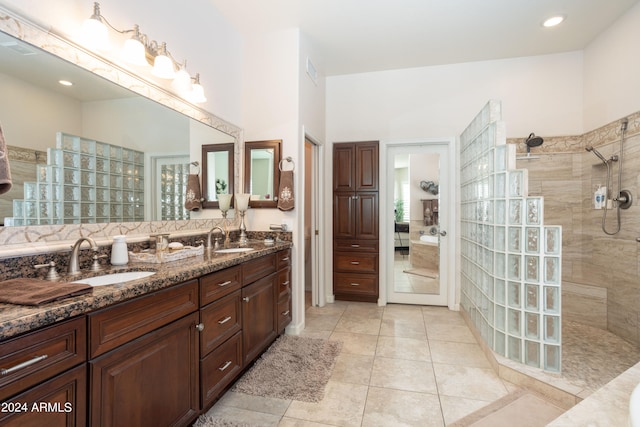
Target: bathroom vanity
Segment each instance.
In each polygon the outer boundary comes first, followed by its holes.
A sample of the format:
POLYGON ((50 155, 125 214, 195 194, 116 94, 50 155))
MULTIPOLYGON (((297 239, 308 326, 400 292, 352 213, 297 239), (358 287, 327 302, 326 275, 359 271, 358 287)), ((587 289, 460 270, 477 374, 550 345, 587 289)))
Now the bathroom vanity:
MULTIPOLYGON (((35 307, 0 304, 0 400, 1 404, 0 425, 99 426, 122 425, 189 425, 212 405, 229 386, 277 337, 291 320, 290 243, 279 242, 272 246, 253 244, 254 250, 240 253, 204 255, 186 260, 154 266, 155 276, 119 284, 95 287, 92 293, 35 307)), ((113 271, 149 269, 148 265, 131 264, 113 271)))

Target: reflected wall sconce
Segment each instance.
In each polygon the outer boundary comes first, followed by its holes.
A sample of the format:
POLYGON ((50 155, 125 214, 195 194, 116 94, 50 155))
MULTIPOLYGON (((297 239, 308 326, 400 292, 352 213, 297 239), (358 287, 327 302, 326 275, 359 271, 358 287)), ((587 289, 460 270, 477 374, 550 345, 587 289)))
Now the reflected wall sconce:
POLYGON ((124 61, 136 66, 146 68, 152 65, 151 74, 156 77, 167 80, 173 80, 171 87, 181 96, 192 103, 202 103, 206 101, 203 88, 200 83, 199 74, 192 78, 186 70, 186 60, 181 63, 176 60, 167 49, 166 42, 159 43, 154 40, 150 40, 146 34, 141 33, 138 24, 134 25, 132 29, 120 30, 111 25, 105 17, 101 15, 99 2, 94 2, 93 14, 83 23, 82 30, 83 37, 87 46, 93 49, 105 51, 110 49, 108 33, 109 28, 120 34, 132 34, 125 42, 122 49, 122 57, 124 61))

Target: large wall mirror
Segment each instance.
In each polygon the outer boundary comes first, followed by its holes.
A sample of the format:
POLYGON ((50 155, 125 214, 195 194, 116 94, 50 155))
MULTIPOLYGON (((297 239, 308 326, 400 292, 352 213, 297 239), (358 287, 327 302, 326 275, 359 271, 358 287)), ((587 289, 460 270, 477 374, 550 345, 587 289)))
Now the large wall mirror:
MULTIPOLYGON (((0 196, 0 224, 7 217, 13 217, 16 201, 25 201, 25 207, 37 202, 39 207, 49 199, 63 198, 74 190, 80 213, 101 208, 97 204, 103 202, 104 213, 119 202, 126 208, 128 188, 113 191, 112 185, 131 179, 133 188, 140 194, 139 207, 144 206, 144 221, 189 219, 161 206, 171 193, 171 203, 184 203, 174 190, 186 183, 187 174, 196 172, 190 162, 201 146, 221 145, 230 155, 225 177, 233 192, 234 175, 238 169, 232 153, 238 153, 240 129, 190 104, 160 88, 147 84, 131 74, 12 16, 6 16, 0 7, 0 121, 8 149, 13 185, 11 191, 0 196), (124 175, 118 179, 118 159, 109 159, 111 168, 94 171, 95 161, 80 163, 75 171, 64 161, 60 171, 60 194, 44 194, 44 187, 37 185, 42 180, 46 164, 51 162, 51 154, 61 134, 75 136, 94 152, 84 154, 94 155, 97 162, 102 162, 102 154, 95 154, 97 143, 122 148, 124 153, 142 157, 144 161, 129 178, 124 158, 124 175), (161 179, 169 179, 166 187, 154 185, 161 179), (59 80, 71 81, 72 86, 63 86, 59 80), (110 175, 100 182, 100 171, 110 175), (83 61, 91 63, 92 73, 83 61), (71 63, 72 58, 83 67, 71 63), (48 51, 33 46, 45 46, 48 51), (47 51, 59 53, 59 57, 47 51)), ((74 212, 63 203, 59 206, 66 223, 115 222, 107 216, 72 219, 65 216, 74 212)), ((34 225, 51 223, 34 219, 29 222, 14 225, 34 225)))
POLYGON ((245 142, 245 154, 244 163, 245 167, 244 178, 244 192, 250 194, 250 199, 249 206, 256 208, 277 208, 277 197, 279 185, 279 171, 278 166, 281 160, 281 140, 270 140, 268 141, 259 141, 245 142))

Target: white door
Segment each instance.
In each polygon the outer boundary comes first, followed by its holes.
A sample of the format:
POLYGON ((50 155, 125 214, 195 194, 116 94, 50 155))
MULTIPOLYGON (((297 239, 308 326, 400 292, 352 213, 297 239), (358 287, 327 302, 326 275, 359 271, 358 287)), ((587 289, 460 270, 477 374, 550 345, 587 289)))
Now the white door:
POLYGON ((449 148, 446 143, 425 144, 393 145, 388 147, 387 155, 387 200, 381 206, 389 207, 394 212, 388 212, 389 224, 381 227, 387 234, 387 247, 384 255, 387 262, 387 301, 391 303, 430 305, 448 305, 449 282, 453 277, 450 272, 449 247, 450 237, 447 233, 455 199, 449 167, 449 148))

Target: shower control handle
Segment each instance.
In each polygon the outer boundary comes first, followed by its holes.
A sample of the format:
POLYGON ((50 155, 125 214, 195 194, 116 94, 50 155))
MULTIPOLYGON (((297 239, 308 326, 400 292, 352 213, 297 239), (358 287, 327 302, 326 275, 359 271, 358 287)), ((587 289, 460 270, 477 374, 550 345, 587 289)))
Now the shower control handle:
POLYGON ((440 231, 439 234, 443 237, 445 237, 447 234, 448 233, 444 230, 440 231))

